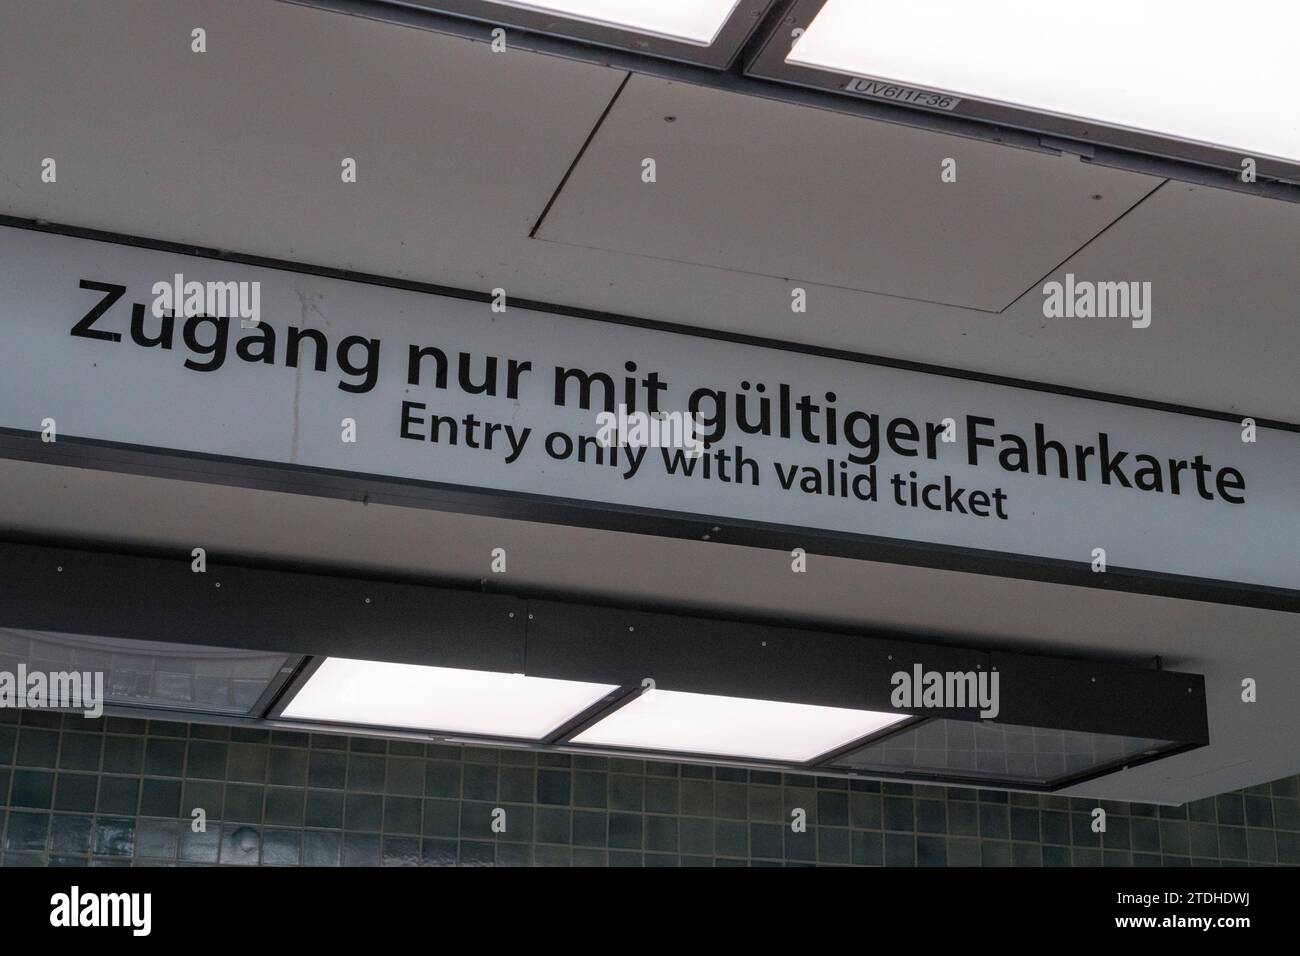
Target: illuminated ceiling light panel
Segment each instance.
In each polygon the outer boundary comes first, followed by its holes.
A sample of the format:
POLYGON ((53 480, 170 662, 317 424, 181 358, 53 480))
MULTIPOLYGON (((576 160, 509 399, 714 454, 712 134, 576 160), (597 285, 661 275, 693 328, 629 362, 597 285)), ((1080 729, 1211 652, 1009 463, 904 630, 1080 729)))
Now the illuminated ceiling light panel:
POLYGON ((652 689, 572 738, 573 743, 597 746, 740 757, 795 763, 803 763, 903 720, 907 715, 652 689))
POLYGON ((532 0, 487 0, 493 4, 562 16, 612 28, 623 29, 704 46, 712 44, 736 7, 739 0, 532 0))
POLYGON ((1296 56, 1296 37, 1300 35, 1300 4, 1292 0, 1263 0, 1242 8, 1220 0, 991 0, 979 4, 964 0, 828 0, 786 58, 794 65, 881 80, 1238 151, 1244 155, 1300 161, 1300 111, 1293 100, 1300 87, 1300 56, 1296 56))
POLYGON ((336 658, 327 658, 283 710, 281 716, 290 719, 541 740, 610 693, 618 686, 534 677, 515 674, 336 658))

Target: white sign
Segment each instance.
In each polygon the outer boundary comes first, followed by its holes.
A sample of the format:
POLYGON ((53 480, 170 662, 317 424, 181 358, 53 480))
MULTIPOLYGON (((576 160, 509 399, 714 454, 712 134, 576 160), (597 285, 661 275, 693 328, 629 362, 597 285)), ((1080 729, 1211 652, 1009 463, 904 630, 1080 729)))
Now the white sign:
POLYGON ((658 511, 718 521, 750 522, 972 549, 1103 566, 1300 590, 1300 433, 781 349, 519 308, 503 296, 483 302, 5 227, 0 232, 0 428, 81 438, 658 511), (602 445, 598 412, 633 411, 693 416, 707 444, 702 455, 660 444, 602 445), (229 316, 209 317, 213 300, 230 303, 229 316))

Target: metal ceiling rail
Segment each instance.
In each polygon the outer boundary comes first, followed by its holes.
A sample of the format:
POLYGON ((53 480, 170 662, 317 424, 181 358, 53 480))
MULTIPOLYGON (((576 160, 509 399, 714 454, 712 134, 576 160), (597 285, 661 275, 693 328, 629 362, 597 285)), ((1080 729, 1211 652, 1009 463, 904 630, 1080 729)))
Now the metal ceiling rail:
MULTIPOLYGON (((789 621, 746 620, 591 604, 557 595, 535 596, 350 576, 296 566, 252 563, 209 553, 204 573, 194 572, 189 552, 115 552, 34 543, 0 542, 0 629, 233 648, 286 655, 290 659, 247 718, 280 726, 592 753, 632 753, 644 757, 884 779, 923 780, 1031 790, 1055 790, 1209 743, 1204 680, 1202 676, 1098 661, 961 648, 883 632, 814 630, 789 621), (284 721, 281 713, 326 656, 607 684, 619 688, 541 740, 502 739, 416 728, 284 721), (647 683, 672 692, 898 714, 912 718, 799 763, 673 750, 584 746, 573 741, 582 731, 634 700, 647 683), (990 730, 1034 743, 1063 734, 1085 740, 1075 757, 1096 755, 1053 774, 966 772, 921 745, 926 725, 958 736, 990 730), (985 719, 974 703, 897 697, 898 674, 915 672, 963 675, 1000 686, 996 716, 985 719), (870 752, 877 745, 910 751, 920 758, 911 766, 882 765, 870 752)), ((164 718, 204 721, 213 716, 187 707, 164 718)))

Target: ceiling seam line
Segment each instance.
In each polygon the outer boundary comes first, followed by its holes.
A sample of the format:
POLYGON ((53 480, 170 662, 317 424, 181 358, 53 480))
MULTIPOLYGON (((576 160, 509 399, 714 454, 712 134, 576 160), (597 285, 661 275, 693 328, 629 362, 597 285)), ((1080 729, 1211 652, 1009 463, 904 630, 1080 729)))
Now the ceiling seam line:
POLYGON ((625 73, 624 77, 601 113, 550 197, 538 218, 530 230, 527 237, 533 239, 560 195, 620 96, 630 80, 632 74, 630 71, 625 73))
MULTIPOLYGON (((764 99, 1000 145, 1048 155, 1054 152, 1041 146, 1040 133, 1012 126, 893 105, 885 101, 870 101, 761 75, 713 68, 570 39, 557 35, 521 31, 522 43, 516 40, 516 48, 541 56, 547 56, 764 99)), ((1265 176, 1247 188, 1236 171, 1096 142, 1095 165, 1286 202, 1300 203, 1300 181, 1265 176), (1153 163, 1166 168, 1163 172, 1149 168, 1153 163)), ((422 30, 440 35, 485 42, 490 26, 488 22, 445 13, 430 7, 412 7, 402 0, 274 0, 281 3, 336 12, 372 22, 422 30)))
POLYGON ((764 279, 769 279, 789 285, 797 284, 858 294, 875 296, 994 316, 1001 314, 998 310, 920 298, 911 295, 861 288, 789 275, 762 272, 641 252, 633 252, 566 240, 536 236, 537 241, 579 249, 611 253, 621 256, 645 259, 702 269, 707 269, 764 279))
POLYGON ((1032 292, 1043 285, 1046 280, 1096 241, 1172 180, 1165 178, 1095 234, 1089 238, 1003 308, 995 314, 1002 315, 1006 313, 1032 292))

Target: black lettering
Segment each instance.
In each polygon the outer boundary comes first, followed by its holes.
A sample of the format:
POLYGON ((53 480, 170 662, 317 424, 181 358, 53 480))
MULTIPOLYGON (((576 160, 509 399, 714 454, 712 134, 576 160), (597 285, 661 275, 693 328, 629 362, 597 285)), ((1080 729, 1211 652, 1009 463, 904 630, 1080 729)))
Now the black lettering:
POLYGON ((1120 451, 1111 456, 1109 448, 1109 435, 1103 432, 1099 434, 1099 459, 1101 466, 1101 481, 1105 484, 1111 484, 1112 474, 1123 487, 1132 487, 1125 473, 1119 468, 1122 460, 1128 457, 1128 452, 1120 451))
POLYGON ((887 430, 887 439, 888 443, 895 453, 904 457, 914 457, 919 454, 916 449, 905 446, 902 442, 917 442, 919 438, 919 431, 914 422, 905 418, 895 418, 889 424, 887 430))
POLYGON ((1220 496, 1226 501, 1237 504, 1245 503, 1245 495, 1237 496, 1229 494, 1229 490, 1245 492, 1245 477, 1236 469, 1229 467, 1224 467, 1218 472, 1216 478, 1217 489, 1220 496))
POLYGON ((156 347, 160 346, 164 349, 171 349, 173 343, 174 319, 173 315, 165 315, 160 320, 159 334, 152 338, 146 336, 144 329, 146 306, 138 303, 132 307, 131 334, 132 340, 138 345, 145 347, 156 347))
POLYGON ((286 347, 286 366, 294 368, 298 367, 301 354, 301 342, 308 339, 313 343, 314 363, 315 371, 326 371, 326 354, 328 346, 324 335, 320 331, 312 329, 301 329, 297 327, 289 326, 286 347))
POLYGON ((410 401, 403 401, 401 407, 402 415, 399 436, 404 439, 424 440, 424 436, 411 432, 408 426, 415 424, 421 424, 426 420, 422 417, 416 417, 409 414, 413 410, 424 410, 428 407, 422 403, 410 401))
POLYGON ((1203 455, 1198 455, 1193 459, 1192 468, 1196 474, 1196 480, 1198 493, 1203 500, 1213 500, 1213 495, 1206 485, 1212 467, 1205 462, 1203 455))
POLYGON ((518 399, 519 379, 522 374, 533 369, 530 361, 519 362, 513 359, 509 359, 507 369, 507 399, 518 399))
POLYGON ((188 357, 184 363, 185 367, 193 370, 207 372, 215 371, 223 365, 226 355, 229 319, 225 317, 192 316, 186 320, 183 330, 183 338, 186 345, 195 355, 212 357, 205 363, 196 362, 188 357), (213 341, 208 345, 201 344, 198 335, 198 327, 204 323, 211 323, 214 332, 213 341))
POLYGON ((236 344, 236 354, 243 360, 249 362, 261 361, 265 364, 274 364, 275 342, 275 334, 273 328, 264 321, 259 321, 254 330, 256 334, 243 337, 236 344), (253 352, 253 346, 260 346, 257 352, 253 352))
POLYGON ((979 437, 977 428, 981 426, 991 427, 996 423, 993 419, 976 416, 967 416, 967 429, 968 461, 971 466, 979 466, 977 447, 993 447, 994 443, 992 439, 979 437))
POLYGON ((1047 473, 1046 452, 1052 450, 1057 456, 1059 478, 1068 478, 1068 467, 1066 451, 1062 444, 1053 440, 1046 440, 1044 426, 1040 423, 1035 423, 1035 444, 1038 474, 1044 477, 1047 473))
POLYGON ((436 364, 435 379, 435 387, 442 389, 446 387, 448 365, 446 353, 435 347, 420 348, 412 344, 408 350, 408 368, 407 385, 420 385, 421 361, 427 356, 433 356, 436 364))
POLYGON ((81 280, 78 287, 106 293, 103 299, 73 327, 70 335, 113 342, 118 342, 122 339, 120 333, 103 331, 93 328, 94 323, 127 291, 125 286, 86 280, 81 280))
POLYGON ((351 335, 340 341, 336 350, 336 361, 342 371, 351 376, 365 376, 360 383, 338 382, 338 388, 351 393, 364 393, 372 390, 377 381, 379 367, 380 339, 368 339, 359 335, 351 335), (358 345, 363 346, 366 357, 365 364, 360 366, 354 364, 350 357, 351 348, 358 345))
POLYGON ((459 356, 458 367, 460 388, 467 394, 486 394, 490 396, 496 395, 497 360, 496 356, 486 356, 485 361, 485 370, 482 383, 476 383, 472 382, 471 368, 472 356, 468 353, 462 352, 459 356))
POLYGON ((567 369, 557 366, 555 372, 554 405, 561 407, 566 406, 566 385, 569 379, 575 379, 579 385, 579 404, 582 409, 591 409, 592 387, 597 383, 603 386, 605 395, 603 406, 606 411, 613 412, 615 408, 615 397, 616 391, 614 383, 610 376, 600 372, 588 374, 580 369, 567 369))

